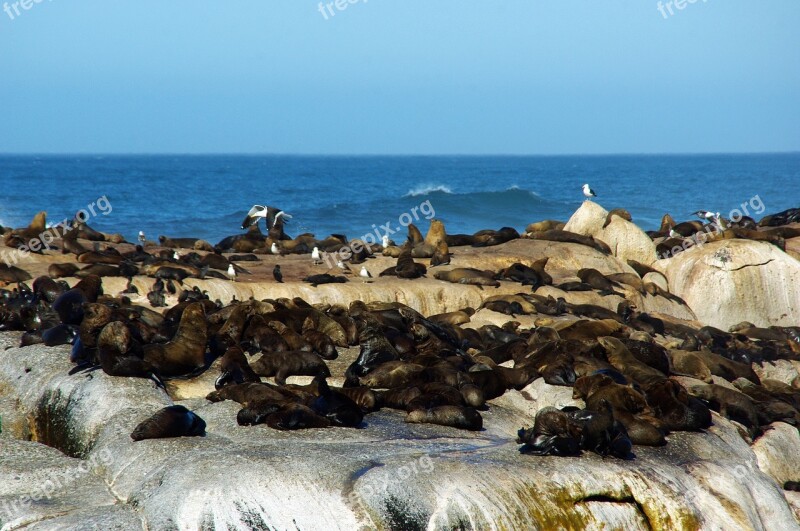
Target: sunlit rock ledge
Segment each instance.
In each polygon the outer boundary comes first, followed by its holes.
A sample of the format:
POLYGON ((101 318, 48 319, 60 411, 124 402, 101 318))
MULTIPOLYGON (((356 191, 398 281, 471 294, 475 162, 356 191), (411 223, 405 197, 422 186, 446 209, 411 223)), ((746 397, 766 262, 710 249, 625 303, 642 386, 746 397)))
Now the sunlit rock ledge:
MULTIPOLYGON (((800 440, 796 428, 778 423, 751 448, 734 424, 715 414, 713 427, 705 433, 674 433, 662 448, 635 447, 635 460, 623 461, 587 453, 579 458, 521 456, 514 441, 516 430, 544 406, 576 404, 569 388, 548 386, 540 378, 521 391, 510 391, 493 402, 485 418, 485 430, 475 433, 435 426, 405 424, 400 412, 383 411, 369 415, 363 429, 333 429, 280 432, 261 426, 240 428, 235 421, 237 405, 230 402, 212 404, 200 397, 181 401, 207 420, 206 437, 131 442, 130 428, 172 400, 149 380, 108 377, 100 371, 69 376, 68 348, 15 347, 19 334, 3 333, 0 360, 3 430, 0 440, 0 529, 19 529, 33 523, 36 529, 74 528, 223 529, 537 529, 798 529, 797 500, 778 485, 791 470, 800 470, 800 440), (19 508, 21 496, 41 496, 10 514, 5 508, 19 508), (46 497, 40 491, 53 479, 59 485, 46 497), (87 463, 88 474, 75 477, 78 463, 87 463)), ((344 353, 352 361, 355 350, 344 353)))

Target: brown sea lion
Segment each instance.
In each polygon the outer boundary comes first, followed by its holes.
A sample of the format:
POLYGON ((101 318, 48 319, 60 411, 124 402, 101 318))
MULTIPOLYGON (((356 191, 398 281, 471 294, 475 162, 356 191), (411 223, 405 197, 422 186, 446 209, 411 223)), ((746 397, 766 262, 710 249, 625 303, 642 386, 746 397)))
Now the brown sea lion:
POLYGON ((545 232, 549 230, 558 229, 558 230, 563 229, 564 223, 556 220, 543 220, 543 221, 531 223, 526 227, 525 232, 531 234, 529 233, 545 232))
POLYGON ((417 378, 426 367, 413 363, 399 361, 388 361, 377 366, 366 375, 359 378, 361 385, 376 389, 390 389, 404 387, 417 378))
POLYGON ((167 376, 176 376, 189 373, 205 366, 207 362, 206 358, 207 326, 203 306, 200 302, 190 304, 184 309, 177 332, 170 342, 166 344, 150 344, 143 347, 144 359, 156 367, 160 375, 167 376))
POLYGON ((330 371, 322 358, 313 352, 299 351, 288 351, 286 352, 272 352, 263 354, 260 358, 251 364, 252 369, 260 376, 269 377, 274 377, 277 384, 282 385, 286 383, 286 378, 290 376, 330 376, 330 371))
POLYGON ((603 228, 606 228, 612 221, 614 216, 619 217, 631 223, 632 219, 631 214, 626 210, 622 208, 618 208, 610 211, 607 216, 603 225, 603 228))
POLYGON ((692 385, 688 390, 689 394, 706 402, 713 409, 726 418, 738 422, 747 428, 752 438, 760 432, 759 425, 758 412, 752 399, 744 393, 715 384, 692 385))
POLYGON ((434 278, 444 281, 454 283, 481 286, 500 287, 500 282, 494 279, 494 273, 490 271, 483 271, 472 268, 455 268, 448 271, 438 271, 434 274, 434 278))
POLYGON ((713 383, 711 372, 708 367, 697 354, 696 352, 685 351, 676 349, 673 349, 668 351, 672 368, 672 374, 688 376, 702 381, 706 383, 713 383))
POLYGON ((621 340, 613 337, 604 336, 598 338, 598 342, 605 349, 608 360, 611 365, 627 377, 645 387, 652 383, 666 379, 666 375, 662 372, 653 368, 634 357, 621 340))
POLYGON ((57 278, 70 277, 75 275, 79 268, 76 264, 70 263, 53 263, 48 266, 48 275, 53 278, 57 278))
POLYGON ((450 264, 450 260, 451 256, 446 240, 442 239, 436 246, 430 262, 430 266, 433 267, 441 265, 446 265, 450 264))
POLYGON ((160 410, 136 426, 130 436, 135 442, 147 439, 168 438, 191 436, 205 436, 205 421, 182 405, 173 405, 160 410))
POLYGON ((430 320, 437 323, 448 323, 452 325, 461 325, 470 322, 471 316, 475 314, 475 309, 468 307, 461 310, 445 313, 433 315, 428 318, 430 320))
POLYGON ((474 236, 473 247, 482 247, 499 245, 515 239, 520 238, 520 234, 514 229, 510 227, 504 227, 499 230, 484 230, 476 232, 474 236))
POLYGON ((610 255, 611 251, 607 244, 590 236, 586 236, 567 231, 555 229, 539 233, 533 233, 530 238, 534 239, 567 243, 574 243, 591 247, 606 255, 610 255))
POLYGON ((11 266, 6 264, 0 264, 0 281, 11 283, 23 282, 32 278, 30 274, 24 270, 15 266, 11 266))
POLYGON ((474 431, 478 431, 482 429, 482 418, 479 412, 473 408, 449 405, 425 409, 417 409, 410 412, 406 417, 405 421, 408 423, 426 423, 439 425, 474 431))
POLYGON ((220 375, 215 381, 215 388, 219 389, 227 385, 232 385, 246 383, 260 383, 260 378, 250 366, 247 359, 242 349, 236 346, 231 346, 222 357, 220 364, 220 375))

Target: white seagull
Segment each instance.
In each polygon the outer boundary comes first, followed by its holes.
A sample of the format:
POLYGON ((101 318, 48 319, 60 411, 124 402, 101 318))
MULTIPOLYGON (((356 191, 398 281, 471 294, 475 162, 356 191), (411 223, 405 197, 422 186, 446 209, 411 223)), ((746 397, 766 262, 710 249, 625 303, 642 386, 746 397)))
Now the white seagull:
POLYGON ((271 253, 277 255, 281 254, 280 253, 280 250, 275 242, 273 242, 271 246, 271 253))
POLYGON ((146 240, 146 238, 144 232, 140 230, 138 234, 138 241, 143 245, 145 244, 146 240))
POLYGON ((590 188, 588 184, 584 184, 582 189, 583 191, 584 196, 588 199, 592 197, 596 197, 596 193, 590 188))
POLYGON ((371 273, 367 270, 365 266, 362 266, 361 270, 360 271, 360 276, 364 278, 372 278, 372 277, 371 273))
POLYGON ((314 263, 314 264, 318 264, 322 262, 320 253, 319 248, 315 246, 312 251, 311 256, 314 263))
MULTIPOLYGON (((701 219, 709 220, 709 221, 715 217, 715 213, 703 210, 699 210, 693 213, 693 214, 701 219)), ((716 213, 716 216, 719 216, 719 213, 716 213)))
POLYGON ((236 281, 237 274, 234 268, 233 264, 229 264, 228 271, 227 269, 227 274, 228 278, 232 281, 236 281))
POLYGON ((389 238, 388 234, 384 234, 382 238, 382 245, 383 249, 385 249, 389 247, 389 238))
POLYGON ((270 206, 254 205, 249 211, 242 224, 242 229, 246 229, 255 224, 257 224, 259 219, 264 218, 268 230, 276 226, 279 220, 284 219, 286 223, 292 216, 275 207, 270 206))

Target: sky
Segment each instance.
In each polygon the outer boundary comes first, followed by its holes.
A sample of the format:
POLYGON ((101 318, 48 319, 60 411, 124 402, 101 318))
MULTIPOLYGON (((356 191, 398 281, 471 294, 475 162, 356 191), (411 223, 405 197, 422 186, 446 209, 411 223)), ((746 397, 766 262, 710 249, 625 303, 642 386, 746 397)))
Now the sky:
POLYGON ((313 0, 69 0, 25 0, 31 7, 16 14, 12 0, 0 18, 0 153, 275 153, 298 154, 565 154, 755 152, 800 151, 800 1, 686 0, 659 3, 654 0, 363 0, 326 7, 313 0))

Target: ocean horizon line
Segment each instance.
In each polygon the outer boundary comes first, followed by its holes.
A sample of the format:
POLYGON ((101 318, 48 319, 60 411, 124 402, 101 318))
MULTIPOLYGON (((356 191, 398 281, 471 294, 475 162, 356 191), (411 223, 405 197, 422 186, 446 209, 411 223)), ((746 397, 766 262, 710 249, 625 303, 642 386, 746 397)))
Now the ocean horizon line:
POLYGON ((321 153, 221 152, 62 152, 0 152, 0 157, 46 157, 50 158, 69 157, 214 157, 275 157, 318 158, 490 158, 565 158, 580 157, 589 158, 612 157, 686 157, 721 156, 773 156, 800 155, 800 150, 779 151, 715 152, 620 152, 596 153, 485 153, 481 154, 447 153, 424 153, 420 154, 410 153, 321 153))

